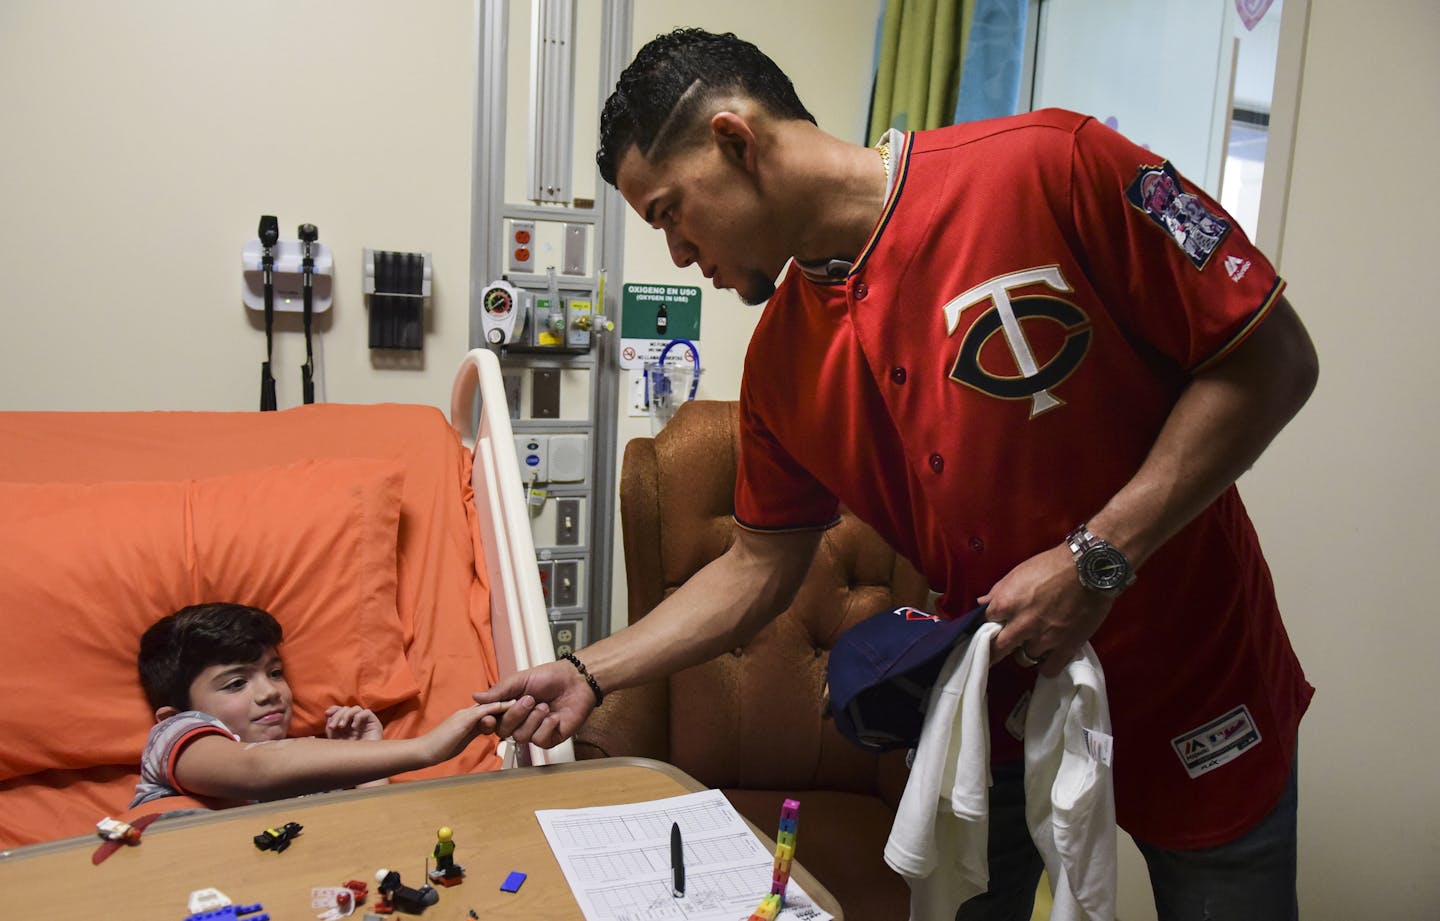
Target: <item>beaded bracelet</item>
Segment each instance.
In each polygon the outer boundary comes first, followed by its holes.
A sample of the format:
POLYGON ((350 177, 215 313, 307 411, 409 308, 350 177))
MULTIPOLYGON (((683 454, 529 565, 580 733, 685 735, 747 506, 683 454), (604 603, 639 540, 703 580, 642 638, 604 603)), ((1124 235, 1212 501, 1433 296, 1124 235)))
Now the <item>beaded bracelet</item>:
POLYGON ((561 658, 572 663, 585 680, 594 694, 596 708, 603 704, 604 695, 596 680, 585 666, 574 654, 566 653, 561 658))

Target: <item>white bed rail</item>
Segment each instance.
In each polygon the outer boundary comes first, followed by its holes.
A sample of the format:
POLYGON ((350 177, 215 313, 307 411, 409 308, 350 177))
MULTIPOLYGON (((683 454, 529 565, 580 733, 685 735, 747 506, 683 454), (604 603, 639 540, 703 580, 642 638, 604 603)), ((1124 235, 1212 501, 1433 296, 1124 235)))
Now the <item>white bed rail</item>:
MULTIPOLYGON (((461 363, 452 387, 450 420, 474 455, 472 482, 490 580, 492 630, 501 675, 508 675, 555 659, 553 642, 539 578, 538 566, 498 358, 489 349, 470 350, 461 363), (481 396, 478 417, 473 404, 477 393, 481 396)), ((515 753, 517 763, 534 765, 574 761, 573 744, 568 740, 548 751, 533 745, 515 753)))

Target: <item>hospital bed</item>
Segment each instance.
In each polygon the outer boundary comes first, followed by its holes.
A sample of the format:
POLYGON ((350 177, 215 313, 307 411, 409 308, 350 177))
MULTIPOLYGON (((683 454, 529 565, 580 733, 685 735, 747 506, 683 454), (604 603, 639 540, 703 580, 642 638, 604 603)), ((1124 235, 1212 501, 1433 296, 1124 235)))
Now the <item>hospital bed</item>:
MULTIPOLYGON (((379 713, 388 738, 414 735, 433 726, 499 677, 554 658, 498 363, 489 351, 467 354, 454 380, 450 420, 432 406, 319 404, 270 413, 160 412, 0 412, 0 635, 6 663, 0 674, 0 848, 92 832, 98 819, 203 806, 178 796, 129 810, 145 736, 153 722, 134 668, 140 633, 154 620, 187 604, 226 599, 270 609, 286 630, 281 649, 296 701, 292 735, 320 734, 326 705, 359 703, 379 713)), ((508 751, 487 735, 450 762, 395 778, 399 781, 573 759, 570 747, 508 751)))

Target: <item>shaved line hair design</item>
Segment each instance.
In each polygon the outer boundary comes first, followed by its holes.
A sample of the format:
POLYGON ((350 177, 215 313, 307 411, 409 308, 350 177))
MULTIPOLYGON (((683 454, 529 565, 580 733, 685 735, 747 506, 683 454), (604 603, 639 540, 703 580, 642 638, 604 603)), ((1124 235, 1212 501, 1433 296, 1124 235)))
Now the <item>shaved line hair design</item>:
POLYGON ((653 163, 682 150, 689 140, 704 136, 695 129, 710 103, 719 97, 741 94, 754 100, 776 117, 816 121, 799 99, 788 76, 758 48, 731 33, 715 34, 691 27, 660 35, 643 46, 621 75, 615 89, 603 107, 600 123, 600 145, 596 158, 602 178, 614 187, 619 163, 631 145, 653 163))

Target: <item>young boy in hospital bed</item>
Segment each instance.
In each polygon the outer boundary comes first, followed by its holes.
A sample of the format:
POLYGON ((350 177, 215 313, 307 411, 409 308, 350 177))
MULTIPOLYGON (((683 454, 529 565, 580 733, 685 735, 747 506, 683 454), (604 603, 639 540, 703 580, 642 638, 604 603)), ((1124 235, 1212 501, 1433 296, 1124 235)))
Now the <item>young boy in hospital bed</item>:
POLYGON ((492 732, 507 703, 465 706, 423 735, 409 739, 383 739, 381 722, 370 709, 334 706, 327 709, 326 738, 289 738, 292 697, 278 649, 283 629, 268 612, 239 604, 212 603, 189 606, 154 623, 142 637, 138 661, 142 684, 156 719, 142 756, 141 777, 131 807, 177 793, 217 801, 216 805, 275 799, 348 787, 387 782, 390 775, 427 767, 453 758, 479 735, 492 732))

